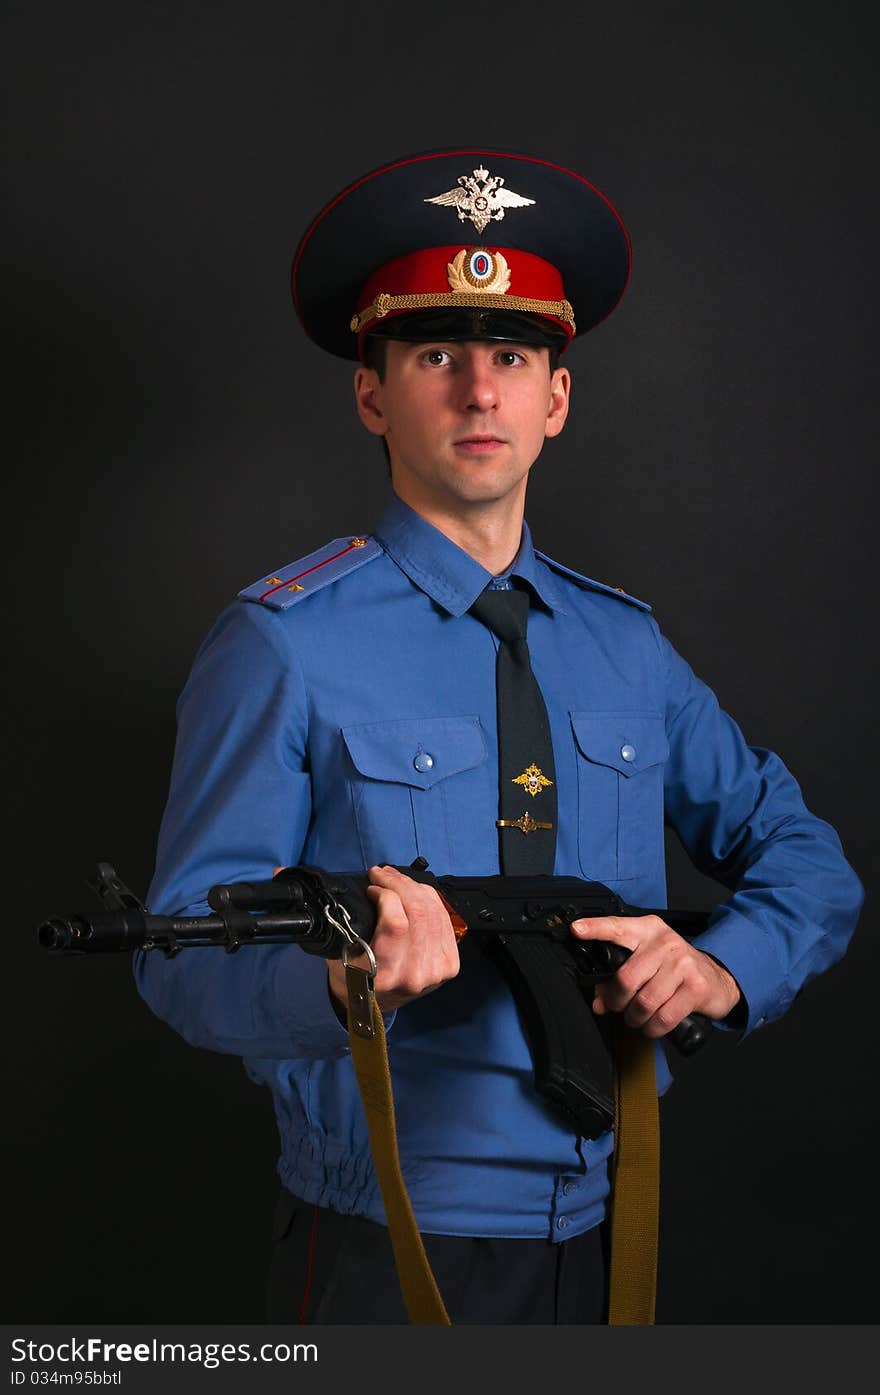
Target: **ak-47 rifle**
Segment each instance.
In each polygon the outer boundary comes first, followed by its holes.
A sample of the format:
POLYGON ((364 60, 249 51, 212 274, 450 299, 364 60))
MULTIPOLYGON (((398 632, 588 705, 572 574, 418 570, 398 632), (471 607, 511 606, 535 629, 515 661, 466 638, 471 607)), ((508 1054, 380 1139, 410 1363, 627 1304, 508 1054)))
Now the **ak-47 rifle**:
MULTIPOLYGON (((398 870, 437 889, 461 932, 474 937, 506 978, 519 1009, 531 1050, 537 1091, 587 1138, 596 1138, 613 1123, 613 1077, 611 1057, 590 1004, 596 984, 613 976, 631 952, 612 942, 579 940, 569 931, 573 921, 583 917, 658 915, 677 932, 690 937, 707 928, 708 912, 634 908, 601 883, 549 875, 465 877, 432 875, 424 858, 398 870)), ((154 915, 120 880, 111 865, 102 862, 88 882, 105 906, 103 911, 49 918, 38 927, 39 945, 55 953, 78 954, 161 949, 169 958, 190 947, 222 946, 229 954, 251 945, 295 943, 308 953, 349 961, 366 953, 375 927, 375 908, 365 893, 368 881, 364 873, 330 873, 307 865, 280 869, 271 880, 212 886, 207 897, 213 915, 181 917, 154 915)), ((690 1055, 707 1040, 707 1018, 694 1012, 669 1035, 681 1053, 690 1055)))

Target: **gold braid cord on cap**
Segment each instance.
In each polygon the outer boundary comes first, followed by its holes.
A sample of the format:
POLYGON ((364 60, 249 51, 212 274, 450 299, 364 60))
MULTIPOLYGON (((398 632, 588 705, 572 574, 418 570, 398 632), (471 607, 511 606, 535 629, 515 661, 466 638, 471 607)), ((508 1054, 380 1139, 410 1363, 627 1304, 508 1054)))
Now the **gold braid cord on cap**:
POLYGON ((474 292, 431 293, 409 294, 394 296, 382 293, 377 296, 372 304, 352 317, 349 328, 358 334, 364 326, 373 320, 383 318, 393 311, 400 310, 465 306, 470 307, 514 310, 554 316, 570 326, 575 332, 575 324, 572 306, 567 300, 555 301, 536 300, 505 294, 474 292))

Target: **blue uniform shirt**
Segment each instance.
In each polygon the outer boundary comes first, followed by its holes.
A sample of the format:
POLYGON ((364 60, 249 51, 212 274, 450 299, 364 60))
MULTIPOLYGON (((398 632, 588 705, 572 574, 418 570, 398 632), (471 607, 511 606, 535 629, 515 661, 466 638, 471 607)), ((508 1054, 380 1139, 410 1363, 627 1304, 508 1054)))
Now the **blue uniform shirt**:
MULTIPOLYGON (((372 539, 339 540, 254 586, 223 613, 199 651, 178 707, 179 735, 149 904, 156 913, 204 914, 207 890, 214 883, 270 877, 277 866, 302 862, 341 872, 426 857, 435 874, 484 875, 498 872, 495 638, 467 609, 492 578, 475 560, 394 497, 372 539)), ((696 865, 734 891, 697 942, 730 970, 744 991, 748 1030, 782 1014, 804 983, 843 954, 861 905, 861 888, 831 827, 807 812, 794 779, 775 753, 748 746, 737 726, 661 634, 646 605, 570 572, 533 549, 527 527, 510 573, 532 591, 528 643, 552 727, 558 807, 556 872, 605 882, 633 905, 665 906, 664 819, 676 830, 696 865)), ((592 1143, 576 1137, 535 1093, 527 1045, 508 989, 465 938, 459 977, 386 1018, 403 1171, 420 1228, 450 1234, 567 1238, 599 1222, 607 1195, 610 1134, 592 1143)), ((329 997, 326 963, 294 946, 265 946, 228 956, 220 949, 137 955, 137 982, 150 1007, 194 1045, 242 1055, 251 1078, 271 1088, 281 1138, 280 1178, 308 1201, 385 1220, 344 1030, 329 997)), ((658 1046, 658 1087, 670 1083, 665 1057, 658 1046)))

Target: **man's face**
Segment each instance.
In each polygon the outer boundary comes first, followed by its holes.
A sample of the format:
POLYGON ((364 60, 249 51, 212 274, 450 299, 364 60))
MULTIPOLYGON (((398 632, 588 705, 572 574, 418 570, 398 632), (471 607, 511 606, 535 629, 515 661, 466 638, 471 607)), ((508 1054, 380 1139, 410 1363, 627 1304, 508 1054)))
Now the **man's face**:
POLYGON ((515 343, 486 341, 410 343, 389 340, 383 381, 373 369, 359 369, 354 382, 360 417, 372 434, 383 435, 390 451, 393 483, 399 495, 411 504, 444 508, 487 504, 524 493, 528 472, 547 438, 560 432, 567 416, 570 380, 565 368, 550 374, 548 349, 515 343))

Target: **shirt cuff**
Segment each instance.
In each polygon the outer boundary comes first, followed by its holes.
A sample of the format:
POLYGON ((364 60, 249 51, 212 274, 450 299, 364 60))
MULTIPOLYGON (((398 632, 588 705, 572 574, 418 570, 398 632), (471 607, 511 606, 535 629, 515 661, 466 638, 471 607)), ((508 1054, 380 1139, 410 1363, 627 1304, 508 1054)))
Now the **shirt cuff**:
POLYGON ((734 977, 740 989, 741 998, 728 1015, 715 1025, 724 1029, 738 1031, 743 1038, 756 1028, 781 1015, 791 1000, 784 987, 784 976, 776 950, 768 934, 760 925, 736 912, 725 911, 722 907, 718 918, 707 931, 691 940, 694 947, 712 957, 734 977))

